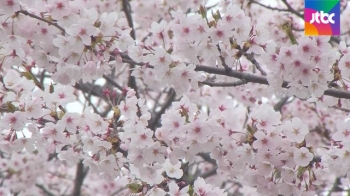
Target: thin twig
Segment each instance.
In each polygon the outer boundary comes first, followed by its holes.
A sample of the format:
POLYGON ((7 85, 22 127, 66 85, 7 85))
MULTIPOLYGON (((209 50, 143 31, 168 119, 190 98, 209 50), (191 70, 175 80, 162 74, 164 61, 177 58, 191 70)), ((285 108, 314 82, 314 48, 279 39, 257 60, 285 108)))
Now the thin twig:
POLYGON ((289 11, 290 12, 294 14, 300 18, 304 19, 304 15, 297 11, 293 8, 291 6, 287 1, 288 0, 281 0, 287 7, 289 11))
POLYGON ((44 18, 38 16, 29 12, 24 10, 20 10, 19 12, 18 10, 18 13, 22 13, 23 14, 39 20, 48 24, 54 26, 60 30, 61 31, 64 36, 66 32, 65 32, 64 28, 60 26, 56 23, 48 20, 44 18))
POLYGON ((103 78, 107 80, 106 81, 112 85, 120 90, 124 90, 122 89, 124 88, 117 83, 110 77, 107 75, 103 75, 103 78))
POLYGON ((127 187, 124 187, 111 194, 111 196, 121 195, 120 194, 121 192, 127 189, 127 187))
MULTIPOLYGON (((232 69, 230 68, 229 67, 226 63, 225 58, 221 55, 219 56, 221 57, 219 57, 222 63, 222 64, 227 72, 228 72, 232 69)), ((217 45, 218 51, 221 53, 221 49, 219 45, 217 45)))
POLYGON ((252 54, 245 53, 247 52, 238 45, 237 48, 240 52, 242 54, 258 69, 262 75, 266 76, 267 74, 261 67, 259 63, 258 63, 254 57, 255 56, 251 53, 252 54))
POLYGON ((275 11, 284 12, 289 12, 290 10, 288 9, 284 9, 276 7, 272 7, 261 3, 254 0, 251 0, 250 2, 258 5, 267 9, 275 11))
POLYGON ((36 184, 36 188, 37 187, 43 191, 46 195, 47 196, 54 196, 56 195, 51 192, 46 188, 42 185, 40 184, 36 184))

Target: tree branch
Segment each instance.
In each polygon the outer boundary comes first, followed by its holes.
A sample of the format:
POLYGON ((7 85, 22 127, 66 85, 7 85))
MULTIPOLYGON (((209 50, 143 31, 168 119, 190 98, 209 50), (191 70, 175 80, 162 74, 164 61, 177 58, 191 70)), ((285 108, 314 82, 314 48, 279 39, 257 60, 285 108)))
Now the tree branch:
POLYGON ((337 177, 335 180, 331 189, 328 193, 327 196, 329 196, 333 195, 332 193, 336 192, 340 192, 344 190, 340 187, 338 186, 341 185, 341 181, 339 180, 342 178, 337 177))
POLYGON ((290 12, 290 11, 289 9, 285 9, 274 7, 269 6, 261 3, 254 0, 251 0, 250 3, 253 3, 265 8, 270 10, 282 12, 290 12))
POLYGON ((205 85, 207 85, 212 87, 216 86, 214 87, 234 87, 242 85, 247 84, 247 81, 243 80, 239 80, 241 81, 233 82, 223 82, 217 83, 209 81, 207 81, 199 82, 205 85))
POLYGON ((282 100, 281 98, 279 102, 274 105, 274 110, 276 111, 280 111, 283 106, 284 105, 285 105, 287 101, 290 97, 286 96, 282 98, 282 100))
MULTIPOLYGON (((131 7, 129 1, 130 0, 122 0, 123 8, 124 13, 125 13, 128 23, 129 27, 131 28, 131 32, 130 33, 131 37, 135 40, 136 38, 135 31, 133 26, 133 22, 131 14, 131 7)), ((136 94, 136 97, 139 98, 139 95, 137 89, 136 79, 133 75, 132 77, 132 72, 135 67, 135 64, 131 63, 130 64, 129 74, 128 87, 129 87, 135 90, 136 94)))
POLYGON ((123 89, 123 87, 121 86, 112 79, 114 78, 112 78, 107 75, 103 75, 103 78, 109 83, 113 86, 117 88, 122 91, 123 89))
POLYGON ((42 190, 46 196, 54 196, 56 195, 52 193, 46 188, 42 185, 38 184, 37 184, 35 186, 42 190))
POLYGON ((282 1, 287 7, 289 12, 293 13, 294 14, 299 17, 299 18, 304 19, 304 15, 297 11, 293 8, 292 8, 288 2, 286 1, 288 0, 282 0, 282 1))
POLYGON ((115 192, 110 195, 112 196, 121 195, 119 194, 128 188, 126 187, 128 186, 121 188, 115 192))
MULTIPOLYGON (((228 73, 225 69, 220 68, 205 66, 197 66, 195 70, 198 71, 203 71, 207 73, 223 75, 232 77, 240 79, 247 82, 248 83, 250 82, 255 83, 269 85, 268 81, 267 81, 266 77, 262 76, 255 75, 238 71, 232 70, 231 69, 228 73)), ((324 93, 324 95, 326 95, 338 98, 350 99, 350 92, 348 91, 341 90, 335 89, 327 89, 324 93)), ((288 87, 288 83, 289 82, 285 81, 282 84, 283 89, 288 87)))
MULTIPOLYGON (((251 82, 256 83, 268 85, 268 82, 266 78, 267 77, 255 75, 242 72, 233 70, 230 70, 228 73, 225 69, 207 66, 198 66, 194 69, 197 71, 202 71, 213 74, 216 74, 228 76, 240 79, 247 82, 247 83, 251 82)), ((287 88, 288 82, 284 82, 282 86, 287 88)))
POLYGON ((238 50, 254 65, 260 72, 262 75, 266 76, 267 74, 261 67, 259 63, 258 63, 254 57, 254 56, 251 52, 251 54, 246 53, 246 51, 245 51, 239 46, 238 45, 238 50))
POLYGON ((80 196, 81 194, 81 188, 85 177, 88 171, 89 170, 85 170, 84 172, 84 166, 81 160, 77 165, 76 175, 74 184, 74 188, 72 194, 72 196, 80 196))
POLYGON ((135 31, 133 26, 133 22, 131 14, 131 7, 129 1, 130 0, 122 0, 123 10, 126 16, 126 18, 128 22, 129 27, 131 28, 131 32, 130 33, 131 37, 135 40, 136 38, 135 31))
POLYGON ((63 28, 56 23, 48 20, 44 18, 34 15, 36 14, 28 13, 30 12, 23 10, 21 10, 16 13, 21 13, 23 14, 31 17, 46 23, 50 25, 54 26, 59 29, 62 33, 64 36, 66 32, 65 32, 64 28, 63 28))
MULTIPOLYGON (((237 71, 231 69, 228 71, 225 69, 214 67, 200 65, 196 66, 195 71, 202 71, 207 73, 214 74, 223 75, 240 79, 245 82, 248 83, 250 82, 255 83, 269 85, 268 81, 267 81, 266 77, 237 71)), ((327 89, 324 93, 324 95, 326 95, 338 98, 350 99, 350 92, 348 91, 341 90, 335 89, 329 88, 331 89, 327 89)), ((281 84, 283 88, 287 88, 289 82, 285 81, 281 84)), ((213 86, 220 86, 223 84, 217 83, 207 83, 213 86)), ((125 55, 121 57, 125 58, 129 57, 125 55)), ((151 65, 150 68, 152 68, 151 65)), ((228 86, 227 83, 226 86, 228 86)))
POLYGON ((214 165, 217 165, 216 160, 212 159, 209 154, 210 153, 198 153, 198 157, 199 156, 204 160, 214 165))
POLYGON ((168 98, 162 106, 160 111, 156 113, 154 117, 150 119, 150 121, 149 128, 154 131, 157 126, 158 122, 161 117, 162 114, 170 107, 172 102, 174 101, 176 94, 175 90, 171 88, 169 91, 168 96, 168 98))

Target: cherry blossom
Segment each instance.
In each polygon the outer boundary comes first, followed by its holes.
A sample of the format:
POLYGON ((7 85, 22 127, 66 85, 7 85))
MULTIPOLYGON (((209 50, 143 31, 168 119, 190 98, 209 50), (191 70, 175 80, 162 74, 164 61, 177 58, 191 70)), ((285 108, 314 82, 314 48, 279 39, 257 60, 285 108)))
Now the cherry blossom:
POLYGON ((3 1, 0 3, 2 12, 7 15, 10 15, 15 12, 20 10, 21 9, 20 7, 20 3, 18 1, 14 0, 9 0, 7 1, 3 1))
POLYGON ((284 126, 285 128, 284 133, 286 134, 287 138, 293 142, 301 143, 309 132, 307 125, 308 124, 302 124, 302 122, 300 118, 294 117, 291 122, 286 122, 284 126))
POLYGON ((350 71, 349 34, 345 31, 350 26, 349 19, 350 8, 341 0, 341 28, 344 32, 339 36, 304 36, 303 16, 304 2, 295 0, 277 2, 261 1, 221 0, 216 3, 204 0, 150 1, 36 0, 5 0, 0 3, 0 195, 118 195, 223 196, 240 194, 244 196, 283 195, 347 195, 350 171, 349 121, 350 97, 349 91, 350 71))
POLYGON ((262 131, 259 131, 254 134, 254 135, 257 140, 253 142, 253 147, 257 149, 273 149, 275 147, 274 140, 270 137, 264 134, 262 131))
POLYGON ((22 131, 23 127, 24 129, 26 118, 25 113, 18 111, 17 111, 13 113, 14 114, 10 113, 6 114, 1 120, 1 124, 5 125, 8 129, 9 128, 13 129, 17 131, 22 131))
POLYGON ((178 163, 174 165, 171 163, 169 159, 166 159, 164 165, 163 163, 163 167, 166 173, 169 177, 178 179, 182 177, 183 173, 184 172, 180 169, 181 165, 181 162, 178 162, 178 163))
POLYGON ((259 106, 258 109, 251 113, 251 118, 252 120, 257 122, 256 127, 257 125, 257 128, 268 130, 272 128, 273 128, 274 125, 276 125, 280 124, 280 121, 281 115, 273 110, 273 108, 266 104, 263 104, 259 106))
MULTIPOLYGON (((78 24, 74 24, 69 28, 66 30, 69 35, 79 37, 79 41, 80 39, 82 43, 88 46, 91 44, 91 40, 90 36, 94 36, 98 33, 97 29, 90 24, 90 21, 86 20, 80 20, 78 24)), ((77 41, 75 42, 78 42, 78 38, 77 41)))
POLYGON ((299 149, 295 149, 294 154, 294 160, 296 164, 301 166, 304 167, 308 165, 309 165, 310 161, 313 159, 313 155, 307 148, 303 147, 299 149))
POLYGON ((349 125, 350 121, 345 121, 347 122, 339 122, 337 125, 337 133, 336 131, 332 137, 335 141, 342 141, 348 143, 346 142, 350 142, 349 138, 350 130, 349 125))
POLYGON ((180 190, 178 185, 173 181, 172 180, 169 184, 169 190, 168 194, 171 196, 188 196, 188 192, 189 188, 188 186, 185 187, 180 190))

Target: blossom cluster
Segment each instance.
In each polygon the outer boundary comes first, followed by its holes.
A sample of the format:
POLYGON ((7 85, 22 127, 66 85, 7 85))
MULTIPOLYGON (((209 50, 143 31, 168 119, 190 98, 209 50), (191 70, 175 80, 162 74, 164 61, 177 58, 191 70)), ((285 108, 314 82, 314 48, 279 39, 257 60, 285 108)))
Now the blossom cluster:
MULTIPOLYGON (((350 50, 347 42, 331 37, 307 37, 293 28, 300 28, 297 17, 303 1, 286 2, 275 9, 257 1, 221 1, 216 6, 223 9, 212 9, 203 1, 132 1, 46 0, 7 0, 0 3, 0 195, 141 195, 202 196, 206 195, 225 196, 237 193, 244 195, 312 195, 334 191, 333 185, 344 191, 349 190, 350 123, 348 116, 350 106, 347 80, 350 80, 350 50), (72 108, 71 104, 80 102, 82 110, 72 108), (288 16, 280 14, 282 9, 288 16), (276 17, 272 20, 270 14, 276 17)), ((343 15, 347 15, 346 3, 342 2, 343 15)))

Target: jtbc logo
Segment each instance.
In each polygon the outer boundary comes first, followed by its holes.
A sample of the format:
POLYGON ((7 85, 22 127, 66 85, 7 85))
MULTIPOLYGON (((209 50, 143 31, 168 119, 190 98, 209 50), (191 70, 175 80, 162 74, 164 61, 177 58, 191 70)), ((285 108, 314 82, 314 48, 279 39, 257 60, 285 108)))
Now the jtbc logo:
POLYGON ((326 13, 325 14, 322 10, 321 13, 317 12, 312 14, 312 18, 310 22, 312 25, 314 22, 319 23, 327 24, 329 23, 333 24, 335 23, 333 19, 334 15, 334 13, 330 14, 326 13), (327 19, 324 18, 326 17, 327 19))

